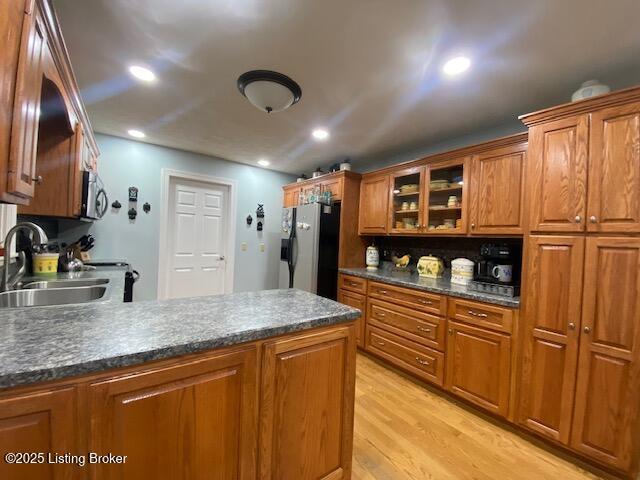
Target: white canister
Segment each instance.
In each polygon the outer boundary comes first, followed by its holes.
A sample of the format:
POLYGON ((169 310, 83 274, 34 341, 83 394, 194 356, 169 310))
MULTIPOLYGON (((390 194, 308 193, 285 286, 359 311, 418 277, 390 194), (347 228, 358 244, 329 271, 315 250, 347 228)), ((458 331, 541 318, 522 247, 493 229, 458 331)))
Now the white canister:
POLYGON ((349 161, 344 162, 340 163, 340 170, 343 171, 351 171, 351 165, 349 161))
POLYGON ((457 284, 466 285, 473 279, 474 269, 474 262, 465 258, 458 258, 451 261, 451 283, 457 284))
POLYGON ((374 270, 378 269, 379 263, 379 253, 378 248, 374 245, 372 245, 366 248, 366 266, 368 270, 374 270))

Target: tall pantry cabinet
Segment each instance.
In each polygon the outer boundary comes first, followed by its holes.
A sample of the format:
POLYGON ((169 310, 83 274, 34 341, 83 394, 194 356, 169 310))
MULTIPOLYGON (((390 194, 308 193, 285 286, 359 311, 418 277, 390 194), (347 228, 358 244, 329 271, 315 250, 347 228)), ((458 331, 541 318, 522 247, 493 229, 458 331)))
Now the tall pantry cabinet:
POLYGON ((640 446, 640 88, 634 88, 526 115, 520 118, 529 128, 528 197, 529 213, 528 232, 525 237, 523 304, 524 338, 518 419, 521 425, 628 476, 637 474, 640 446))

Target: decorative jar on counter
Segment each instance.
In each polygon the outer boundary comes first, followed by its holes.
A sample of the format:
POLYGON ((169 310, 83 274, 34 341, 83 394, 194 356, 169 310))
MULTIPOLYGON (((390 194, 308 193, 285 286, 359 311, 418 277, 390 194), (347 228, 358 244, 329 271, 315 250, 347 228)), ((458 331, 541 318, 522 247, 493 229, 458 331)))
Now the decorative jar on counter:
POLYGON ((474 262, 465 258, 458 258, 451 261, 451 283, 455 284, 466 285, 473 279, 474 271, 474 262))
POLYGON ((378 269, 379 263, 379 253, 378 248, 374 245, 372 245, 366 248, 366 268, 369 270, 374 270, 378 269))
POLYGON ((442 277, 444 270, 444 266, 443 262, 439 257, 431 256, 421 256, 418 262, 417 267, 418 272, 420 277, 434 278, 438 278, 442 277))

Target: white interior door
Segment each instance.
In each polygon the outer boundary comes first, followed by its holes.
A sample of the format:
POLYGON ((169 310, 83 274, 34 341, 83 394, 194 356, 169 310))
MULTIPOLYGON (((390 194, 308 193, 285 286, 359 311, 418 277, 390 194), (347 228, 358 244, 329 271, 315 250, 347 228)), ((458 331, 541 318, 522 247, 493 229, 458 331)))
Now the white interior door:
POLYGON ((220 294, 225 292, 227 239, 227 230, 229 226, 229 186, 176 178, 172 178, 169 187, 169 210, 167 230, 168 242, 168 268, 165 298, 174 298, 220 294))

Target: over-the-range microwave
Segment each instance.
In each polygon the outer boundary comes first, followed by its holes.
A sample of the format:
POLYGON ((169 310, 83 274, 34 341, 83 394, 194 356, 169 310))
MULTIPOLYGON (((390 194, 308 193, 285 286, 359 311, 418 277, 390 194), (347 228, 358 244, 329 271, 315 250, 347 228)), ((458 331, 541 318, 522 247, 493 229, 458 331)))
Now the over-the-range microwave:
POLYGON ((102 182, 97 173, 88 171, 84 171, 83 176, 81 214, 81 218, 88 221, 99 219, 104 215, 108 207, 108 198, 102 182))

